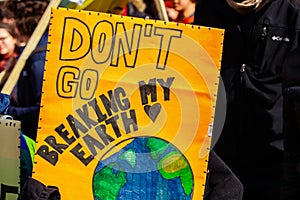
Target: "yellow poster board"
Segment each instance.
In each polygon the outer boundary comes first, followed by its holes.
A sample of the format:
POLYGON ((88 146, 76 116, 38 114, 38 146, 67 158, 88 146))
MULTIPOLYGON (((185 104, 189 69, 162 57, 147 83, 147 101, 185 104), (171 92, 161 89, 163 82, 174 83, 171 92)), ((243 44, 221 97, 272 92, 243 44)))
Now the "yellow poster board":
POLYGON ((47 185, 58 186, 63 200, 86 199, 100 200, 105 199, 150 199, 171 199, 175 197, 179 199, 201 199, 204 192, 211 132, 214 116, 214 110, 218 85, 223 35, 223 30, 175 23, 127 17, 109 14, 60 8, 53 8, 50 21, 48 49, 45 70, 36 155, 33 177, 47 185))

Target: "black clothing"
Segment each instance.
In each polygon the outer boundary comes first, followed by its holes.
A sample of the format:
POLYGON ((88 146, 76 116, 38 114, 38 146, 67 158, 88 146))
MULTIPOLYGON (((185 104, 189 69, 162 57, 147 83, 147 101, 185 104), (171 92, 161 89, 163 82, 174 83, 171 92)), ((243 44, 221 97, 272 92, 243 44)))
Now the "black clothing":
POLYGON ((204 200, 241 200, 243 195, 243 187, 241 183, 238 179, 229 168, 222 160, 214 151, 211 151, 210 154, 208 163, 208 167, 209 171, 207 175, 205 190, 204 196, 204 200))
POLYGON ((257 200, 275 200, 279 198, 280 177, 283 153, 282 142, 283 137, 282 126, 283 122, 282 109, 283 100, 282 95, 282 64, 287 53, 298 46, 298 37, 300 25, 299 10, 286 0, 271 0, 268 4, 258 11, 242 15, 238 13, 229 6, 225 0, 199 0, 196 5, 195 18, 195 24, 225 29, 221 67, 221 76, 225 86, 227 102, 227 113, 222 133, 214 149, 217 153, 240 179, 244 186, 244 199, 257 200))
POLYGON ((60 200, 61 198, 60 191, 59 193, 59 188, 55 186, 47 186, 42 183, 41 182, 30 177, 29 177, 26 182, 24 186, 25 187, 22 187, 20 195, 19 200, 60 200))
POLYGON ((17 85, 12 93, 11 104, 8 109, 7 114, 11 115, 15 120, 21 120, 21 129, 22 133, 34 140, 36 140, 38 125, 38 121, 39 114, 42 89, 43 78, 46 55, 46 50, 48 37, 47 31, 42 37, 36 49, 32 53, 27 60, 18 80, 17 85))
POLYGON ((284 109, 284 144, 285 150, 283 170, 283 181, 281 193, 281 200, 299 200, 300 198, 300 135, 300 49, 297 49, 288 55, 284 64, 283 69, 283 80, 284 109))
POLYGON ((288 55, 284 64, 283 71, 283 84, 284 106, 284 134, 285 132, 284 139, 285 139, 284 143, 286 152, 293 152, 300 155, 300 49, 297 49, 288 55))

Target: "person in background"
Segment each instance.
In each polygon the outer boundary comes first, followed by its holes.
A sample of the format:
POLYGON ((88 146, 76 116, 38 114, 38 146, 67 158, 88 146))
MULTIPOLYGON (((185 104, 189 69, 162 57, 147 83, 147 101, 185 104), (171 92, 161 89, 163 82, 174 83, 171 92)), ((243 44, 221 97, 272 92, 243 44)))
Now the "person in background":
POLYGON ((151 0, 129 0, 125 7, 124 8, 122 14, 124 16, 129 16, 142 18, 151 19, 159 19, 157 10, 156 9, 154 2, 151 0))
MULTIPOLYGON (((37 47, 27 60, 19 78, 16 86, 11 95, 11 105, 9 106, 7 114, 11 115, 16 120, 21 120, 21 132, 35 141, 36 137, 38 125, 38 120, 40 105, 44 67, 46 53, 47 39, 47 34, 44 34, 37 47)), ((32 34, 48 4, 48 1, 44 1, 18 1, 17 2, 7 1, 6 7, 11 10, 15 15, 16 23, 22 40, 27 42, 32 34)))
POLYGON ((283 66, 283 90, 284 104, 283 108, 284 116, 284 152, 283 173, 283 177, 281 191, 281 200, 296 200, 300 199, 300 144, 300 79, 300 47, 290 53, 286 58, 285 62, 283 66))
POLYGON ((174 9, 172 0, 166 0, 164 1, 167 14, 168 15, 169 21, 175 21, 178 17, 178 11, 174 9))
POLYGON ((18 40, 18 36, 15 30, 16 30, 13 26, 7 23, 0 22, 0 89, 2 88, 14 65, 19 55, 18 40))
POLYGON ((147 5, 143 0, 130 0, 124 8, 122 15, 125 16, 129 16, 143 18, 152 18, 152 16, 150 14, 146 13, 147 5))
MULTIPOLYGON (((34 161, 32 156, 34 152, 38 126, 40 106, 45 59, 46 57, 46 50, 48 39, 47 30, 41 38, 37 46, 28 58, 22 70, 16 85, 11 94, 10 102, 6 114, 12 116, 13 119, 21 121, 21 167, 20 186, 23 187, 26 181, 32 174, 33 163, 34 161)), ((28 41, 35 29, 39 21, 48 5, 48 1, 38 0, 26 1, 6 1, 4 4, 5 8, 11 11, 14 15, 19 33, 26 45, 28 41)), ((20 48, 21 53, 25 46, 20 48)))
POLYGON ((195 25, 225 29, 221 67, 221 77, 225 87, 227 100, 226 117, 220 138, 214 147, 215 151, 237 176, 242 183, 244 188, 243 200, 278 200, 280 196, 283 156, 283 120, 282 73, 283 63, 288 53, 299 46, 299 34, 300 20, 299 9, 288 0, 198 0, 195 12, 195 25))
MULTIPOLYGON (((190 24, 194 23, 194 15, 196 3, 196 0, 172 0, 173 6, 173 7, 178 13, 177 18, 172 21, 183 23, 190 24)), ((170 11, 169 13, 171 14, 170 11)), ((173 16, 168 16, 171 17, 173 16)))

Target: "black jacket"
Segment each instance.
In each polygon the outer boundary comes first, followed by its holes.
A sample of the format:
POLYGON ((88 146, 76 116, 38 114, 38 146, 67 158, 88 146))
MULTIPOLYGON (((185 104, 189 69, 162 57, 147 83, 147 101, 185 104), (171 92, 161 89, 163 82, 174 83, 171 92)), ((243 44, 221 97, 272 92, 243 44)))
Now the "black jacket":
POLYGON ((32 53, 27 60, 18 80, 17 85, 12 93, 15 98, 11 98, 11 105, 9 106, 7 114, 11 115, 16 120, 21 120, 21 131, 27 136, 36 141, 36 137, 38 126, 38 121, 40 106, 41 99, 43 78, 45 61, 46 57, 46 51, 48 39, 48 33, 46 32, 42 37, 39 42, 36 48, 32 53))
POLYGON ((297 49, 288 55, 285 62, 283 69, 283 82, 284 110, 284 138, 285 156, 283 168, 283 181, 281 193, 281 200, 296 200, 300 199, 300 136, 300 49, 297 49))
POLYGON ((195 24, 225 29, 221 68, 221 77, 226 89, 227 110, 225 122, 221 136, 216 145, 215 149, 219 156, 229 165, 234 162, 243 160, 243 165, 254 164, 264 160, 265 156, 274 151, 273 146, 280 148, 280 144, 276 146, 276 141, 282 140, 282 126, 283 122, 282 111, 282 64, 287 53, 298 46, 299 39, 300 21, 299 10, 287 0, 272 0, 264 7, 256 13, 252 13, 241 15, 228 6, 225 0, 199 0, 195 14, 195 24))

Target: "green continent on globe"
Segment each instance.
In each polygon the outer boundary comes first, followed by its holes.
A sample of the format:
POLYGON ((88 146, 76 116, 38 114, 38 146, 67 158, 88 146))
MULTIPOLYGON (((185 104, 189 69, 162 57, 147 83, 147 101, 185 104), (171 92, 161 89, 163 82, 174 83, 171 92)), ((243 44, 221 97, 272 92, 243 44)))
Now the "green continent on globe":
POLYGON ((121 154, 119 158, 124 160, 128 162, 128 165, 129 163, 131 167, 134 168, 136 164, 136 154, 134 150, 133 149, 129 149, 126 151, 122 154, 121 154))
POLYGON ((167 149, 168 145, 169 144, 165 142, 165 141, 157 139, 158 138, 148 138, 147 142, 147 146, 150 150, 151 148, 151 154, 152 158, 156 160, 157 159, 159 158, 162 153, 163 155, 163 152, 167 149))
MULTIPOLYGON (((159 161, 158 166, 159 171, 164 178, 169 180, 178 177, 180 178, 184 191, 186 195, 190 195, 192 193, 193 187, 193 176, 189 165, 187 161, 181 154, 179 151, 174 151, 170 152, 166 155, 159 161)), ((153 158, 154 159, 158 159, 164 152, 167 148, 169 144, 164 141, 156 138, 148 138, 147 145, 151 150, 151 154, 153 158)))
POLYGON ((113 168, 117 168, 116 164, 112 164, 105 167, 95 174, 93 183, 95 196, 99 200, 116 200, 119 192, 126 182, 126 173, 122 171, 119 171, 116 173, 113 172, 113 168))
POLYGON ((166 179, 172 179, 178 177, 180 178, 185 194, 190 195, 193 189, 193 175, 192 175, 190 167, 186 160, 179 152, 174 151, 169 153, 166 156, 160 160, 158 164, 158 168, 162 176, 166 179))

